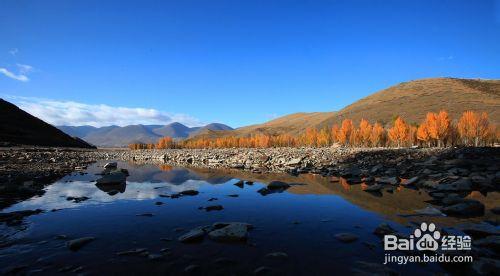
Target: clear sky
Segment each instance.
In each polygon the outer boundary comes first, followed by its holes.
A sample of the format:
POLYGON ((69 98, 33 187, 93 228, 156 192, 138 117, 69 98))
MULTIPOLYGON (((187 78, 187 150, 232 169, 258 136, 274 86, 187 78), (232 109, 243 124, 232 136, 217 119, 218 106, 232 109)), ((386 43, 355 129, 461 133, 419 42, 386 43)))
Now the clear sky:
POLYGON ((166 123, 174 119, 191 125, 213 122, 222 122, 235 127, 262 122, 278 116, 296 112, 327 111, 337 110, 376 91, 401 82, 420 78, 444 76, 472 78, 500 78, 500 2, 486 0, 456 1, 274 1, 270 0, 234 1, 203 0, 153 1, 43 1, 1 0, 0 5, 0 95, 54 124, 89 124, 166 123))

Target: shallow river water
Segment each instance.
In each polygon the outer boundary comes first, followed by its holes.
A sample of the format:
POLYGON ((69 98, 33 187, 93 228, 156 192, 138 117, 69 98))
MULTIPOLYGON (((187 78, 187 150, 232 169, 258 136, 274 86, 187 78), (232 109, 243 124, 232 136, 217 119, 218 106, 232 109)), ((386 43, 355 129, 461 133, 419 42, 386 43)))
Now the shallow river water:
MULTIPOLYGON (((204 275, 247 275, 262 267, 268 267, 272 273, 280 275, 347 275, 362 266, 359 261, 380 264, 385 260, 381 239, 372 232, 381 223, 387 223, 400 232, 410 234, 421 221, 434 222, 440 227, 449 227, 471 220, 482 220, 486 218, 466 219, 404 216, 429 205, 425 201, 430 199, 426 192, 399 187, 378 195, 363 191, 364 184, 350 185, 344 181, 334 182, 329 178, 314 175, 256 174, 238 171, 172 167, 165 165, 118 163, 118 167, 128 169, 130 174, 125 185, 95 186, 105 160, 89 166, 85 173, 73 173, 46 187, 44 194, 10 206, 0 212, 41 209, 42 213, 26 217, 20 225, 0 225, 2 244, 0 248, 0 265, 5 271, 16 268, 23 273, 53 274, 59 272, 93 274, 183 274, 186 270, 204 275), (247 243, 217 243, 205 237, 201 242, 189 244, 181 243, 176 239, 193 228, 212 224, 216 222, 243 222, 252 224, 254 228, 249 230, 247 243), (263 195, 257 191, 274 179, 297 184, 282 192, 263 195), (96 239, 77 251, 70 251, 65 241, 81 237, 92 237, 96 239), (352 233, 360 238, 347 244, 335 238, 338 233, 352 233), (164 196, 191 189, 199 191, 199 195, 170 198, 164 196), (123 256, 116 252, 145 248, 147 253, 123 256), (198 207, 222 204, 223 210, 207 211, 198 207), (265 255, 274 252, 285 252, 288 258, 271 258, 265 255), (236 186, 239 179, 254 183, 236 186), (70 197, 89 198, 77 203, 70 197)), ((390 268, 405 274, 417 274, 447 271, 438 264, 390 264, 390 268)), ((473 193, 469 196, 481 200, 489 210, 499 199, 498 194, 481 195, 473 193)))

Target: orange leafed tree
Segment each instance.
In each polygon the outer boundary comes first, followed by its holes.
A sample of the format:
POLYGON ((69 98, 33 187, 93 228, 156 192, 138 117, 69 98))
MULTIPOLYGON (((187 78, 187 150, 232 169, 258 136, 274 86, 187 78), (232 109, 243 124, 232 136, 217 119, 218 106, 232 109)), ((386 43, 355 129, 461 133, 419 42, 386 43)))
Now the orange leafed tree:
POLYGON ((447 112, 445 111, 441 111, 437 114, 432 112, 427 113, 425 122, 430 138, 434 139, 439 147, 444 143, 450 133, 451 121, 447 112))
POLYGON ((338 142, 339 130, 339 126, 336 124, 335 123, 332 127, 331 132, 331 141, 335 143, 338 142))
POLYGON ((423 143, 428 144, 426 145, 430 146, 430 141, 431 137, 429 132, 428 127, 425 121, 418 127, 417 132, 417 139, 423 143))
POLYGON ((320 130, 317 136, 317 146, 324 147, 329 146, 330 144, 331 138, 330 132, 329 134, 328 129, 324 128, 321 130, 320 130))
POLYGON ((388 132, 389 139, 397 145, 397 147, 401 147, 408 138, 409 132, 409 128, 405 121, 400 117, 397 117, 397 118, 394 123, 394 125, 388 132))
POLYGON ((339 131, 337 139, 340 143, 345 145, 348 144, 349 144, 353 130, 354 129, 352 120, 348 119, 344 119, 342 123, 342 125, 339 131))
POLYGON ((465 145, 472 145, 477 146, 487 138, 489 129, 489 122, 487 114, 483 112, 484 113, 479 114, 472 111, 465 111, 461 117, 457 126, 461 138, 462 138, 465 145))
POLYGON ((375 147, 384 145, 385 141, 385 130, 379 122, 375 123, 372 129, 371 136, 370 134, 370 139, 371 145, 375 147))
POLYGON ((370 142, 370 138, 372 131, 372 127, 370 123, 366 120, 365 119, 361 119, 359 126, 359 130, 358 134, 359 138, 359 142, 364 146, 368 146, 370 142))

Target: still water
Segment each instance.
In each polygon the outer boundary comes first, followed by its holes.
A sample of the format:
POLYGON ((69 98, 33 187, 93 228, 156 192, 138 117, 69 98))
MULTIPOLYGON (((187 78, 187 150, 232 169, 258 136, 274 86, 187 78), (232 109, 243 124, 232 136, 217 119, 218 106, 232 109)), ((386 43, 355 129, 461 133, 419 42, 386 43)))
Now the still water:
MULTIPOLYGON (((17 267, 21 273, 52 274, 59 272, 93 274, 142 274, 147 273, 169 275, 184 274, 186 267, 197 268, 189 271, 204 275, 247 275, 262 267, 268 267, 271 273, 279 275, 312 275, 349 274, 359 266, 359 261, 381 264, 385 260, 381 239, 372 233, 378 225, 385 222, 402 233, 409 234, 420 220, 434 222, 442 227, 449 227, 465 221, 460 219, 444 217, 436 218, 403 216, 428 205, 429 196, 424 192, 400 187, 377 196, 363 191, 363 184, 349 185, 345 181, 333 182, 328 178, 314 175, 256 174, 238 171, 171 167, 164 165, 118 163, 118 167, 128 169, 130 175, 124 185, 95 185, 105 161, 92 164, 84 173, 75 172, 46 187, 44 194, 10 206, 1 212, 41 209, 42 213, 26 217, 20 225, 0 225, 0 266, 6 270, 17 267), (255 226, 249 233, 247 243, 218 243, 206 238, 201 242, 190 244, 181 243, 177 239, 193 228, 210 225, 216 222, 245 222, 255 226), (263 195, 257 191, 273 180, 296 183, 283 192, 263 195), (95 237, 93 241, 77 251, 69 251, 65 241, 81 237, 95 237), (347 244, 335 238, 337 233, 349 233, 359 236, 358 240, 347 244), (200 194, 173 198, 166 196, 187 190, 196 190, 200 194), (116 253, 143 248, 143 254, 121 256, 116 253), (270 258, 265 256, 273 252, 285 252, 288 258, 270 258), (199 207, 222 205, 223 209, 209 212, 199 207), (240 180, 254 182, 234 186, 240 180)), ((391 265, 392 269, 405 274, 416 274, 445 271, 438 264, 410 264, 405 266, 391 265)), ((488 195, 470 194, 490 208, 499 200, 498 194, 488 195)))

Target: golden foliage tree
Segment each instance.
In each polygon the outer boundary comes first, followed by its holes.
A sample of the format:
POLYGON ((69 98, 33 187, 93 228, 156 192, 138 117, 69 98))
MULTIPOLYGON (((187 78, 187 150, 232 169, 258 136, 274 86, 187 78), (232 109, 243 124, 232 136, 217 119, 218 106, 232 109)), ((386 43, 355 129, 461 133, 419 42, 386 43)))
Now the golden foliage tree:
POLYGON ((365 119, 361 119, 359 126, 359 130, 358 134, 359 138, 359 142, 360 142, 362 146, 369 146, 370 142, 370 138, 372 131, 372 127, 370 123, 366 120, 365 119))
POLYGON ((484 112, 480 114, 476 113, 472 111, 465 111, 461 117, 457 126, 460 135, 463 140, 465 145, 470 145, 479 146, 481 142, 485 140, 488 135, 489 128, 489 124, 488 115, 484 112))
POLYGON ((381 146, 385 144, 385 137, 386 135, 385 130, 381 124, 377 122, 377 124, 376 122, 372 128, 372 130, 370 136, 370 141, 372 146, 376 147, 381 146))
POLYGON ((342 123, 341 127, 339 131, 337 139, 340 143, 345 145, 349 144, 353 130, 354 129, 352 120, 348 119, 344 119, 342 123))
POLYGON ((408 138, 409 132, 409 128, 405 121, 400 117, 397 117, 392 128, 389 129, 388 133, 389 139, 397 145, 397 147, 401 147, 408 138))

